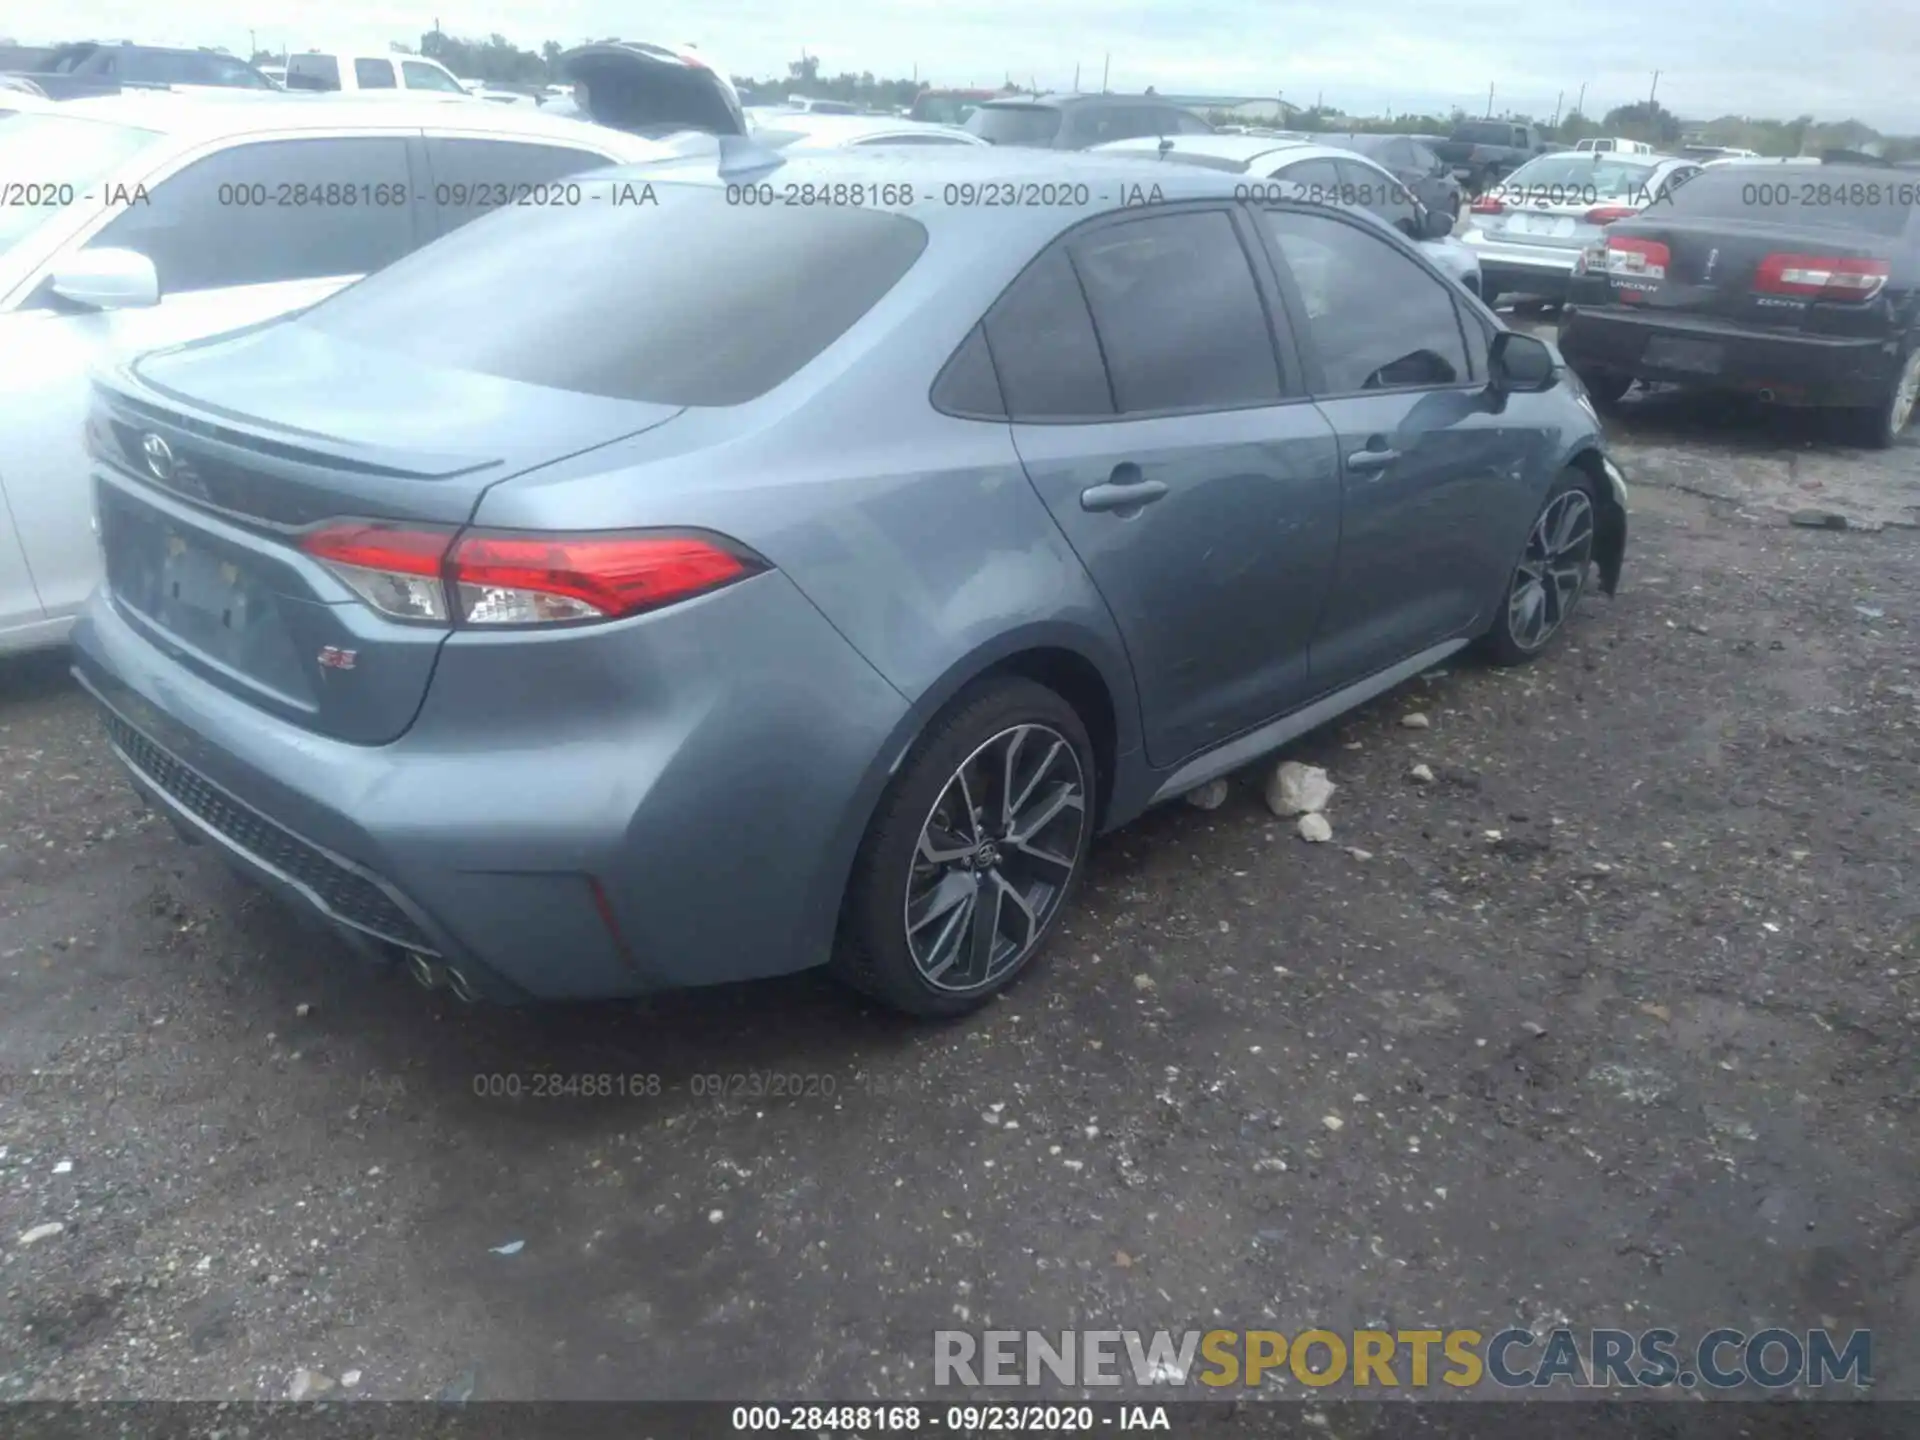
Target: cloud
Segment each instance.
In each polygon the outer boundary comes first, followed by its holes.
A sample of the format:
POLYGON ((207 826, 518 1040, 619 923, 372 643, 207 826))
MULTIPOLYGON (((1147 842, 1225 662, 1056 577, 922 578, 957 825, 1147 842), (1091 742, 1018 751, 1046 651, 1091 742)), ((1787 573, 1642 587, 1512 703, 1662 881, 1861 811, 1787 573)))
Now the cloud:
POLYGON ((624 0, 558 0, 537 5, 491 0, 413 10, 381 0, 339 0, 260 25, 260 12, 213 0, 176 0, 164 11, 166 36, 155 34, 152 6, 122 0, 76 0, 60 10, 65 34, 126 36, 245 49, 251 22, 262 47, 386 49, 392 39, 414 44, 435 22, 464 37, 501 33, 524 48, 615 35, 697 45, 730 73, 775 77, 804 50, 820 58, 823 72, 862 71, 955 84, 997 84, 1007 78, 1054 87, 1095 86, 1110 53, 1112 88, 1273 95, 1309 102, 1318 95, 1351 111, 1485 109, 1490 83, 1496 108, 1545 115, 1573 103, 1583 84, 1590 115, 1648 96, 1657 69, 1659 101, 1689 119, 1731 112, 1776 117, 1860 118, 1887 131, 1920 132, 1920 89, 1911 82, 1911 57, 1920 51, 1920 8, 1851 0, 1810 7, 1781 0, 1559 0, 1451 0, 1443 6, 1394 0, 1355 5, 1329 0, 1164 0, 1142 8, 1098 0, 844 0, 807 6, 788 0, 662 0, 644 7, 644 20, 624 0))

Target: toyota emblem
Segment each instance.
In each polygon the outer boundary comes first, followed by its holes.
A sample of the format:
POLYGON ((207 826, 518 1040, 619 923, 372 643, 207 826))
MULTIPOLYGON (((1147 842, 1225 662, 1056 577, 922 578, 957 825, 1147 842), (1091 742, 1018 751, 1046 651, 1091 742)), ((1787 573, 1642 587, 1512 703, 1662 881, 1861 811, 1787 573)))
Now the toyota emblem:
POLYGON ((155 433, 148 433, 143 438, 141 447, 148 470, 157 479, 163 482, 172 480, 175 470, 175 458, 170 446, 163 437, 155 433))

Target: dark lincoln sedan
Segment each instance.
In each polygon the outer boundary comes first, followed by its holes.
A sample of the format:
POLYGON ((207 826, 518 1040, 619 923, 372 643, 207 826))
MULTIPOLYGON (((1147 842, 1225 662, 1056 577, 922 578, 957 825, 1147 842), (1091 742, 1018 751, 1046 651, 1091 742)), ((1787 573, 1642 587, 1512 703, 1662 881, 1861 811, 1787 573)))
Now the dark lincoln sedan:
POLYGON ((1562 632, 1594 573, 1612 591, 1625 549, 1625 489, 1582 391, 1543 342, 1513 333, 1385 226, 1324 204, 1236 199, 1240 177, 1152 162, 954 147, 954 153, 821 152, 722 176, 707 159, 588 178, 577 206, 502 209, 289 320, 145 356, 103 381, 88 432, 107 579, 76 633, 77 667, 136 786, 191 836, 362 944, 467 997, 587 997, 771 975, 823 963, 889 1005, 923 1016, 964 1012, 1021 974, 1069 904, 1093 835, 1240 767, 1475 642, 1497 664, 1532 660, 1562 632), (1064 183, 1078 191, 1054 206, 965 203, 1064 183), (771 206, 790 191, 865 195, 869 204, 771 206))

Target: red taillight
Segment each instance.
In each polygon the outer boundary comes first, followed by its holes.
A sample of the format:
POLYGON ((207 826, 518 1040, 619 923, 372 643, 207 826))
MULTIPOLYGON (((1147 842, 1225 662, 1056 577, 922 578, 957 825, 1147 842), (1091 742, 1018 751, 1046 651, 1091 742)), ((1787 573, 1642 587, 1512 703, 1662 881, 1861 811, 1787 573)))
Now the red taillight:
POLYGON ((1584 218, 1587 223, 1604 226, 1619 220, 1629 218, 1639 213, 1638 207, 1629 206, 1597 206, 1587 211, 1584 218))
POLYGON ((568 536, 505 532, 471 532, 456 539, 452 530, 340 521, 307 534, 299 544, 375 609, 393 618, 445 622, 451 618, 468 625, 534 624, 619 618, 675 603, 765 568, 764 563, 717 540, 691 535, 651 532, 568 536))
POLYGON ((478 533, 461 538, 448 561, 448 579, 460 595, 462 619, 473 624, 510 624, 621 617, 678 601, 744 576, 758 567, 741 555, 700 537, 641 535, 564 537, 478 533))
POLYGON ((1469 208, 1471 213, 1475 214, 1496 215, 1505 213, 1506 207, 1503 200, 1493 195, 1484 195, 1473 201, 1469 208))
POLYGON ((300 548, 326 565, 329 570, 373 608, 396 619, 446 622, 450 613, 441 571, 455 533, 450 529, 399 526, 374 522, 350 521, 331 523, 300 538, 300 548))
POLYGON ((1889 277, 1889 263, 1880 259, 1825 256, 1778 252, 1766 255, 1756 269, 1753 284, 1755 291, 1823 299, 1864 300, 1878 293, 1889 277))

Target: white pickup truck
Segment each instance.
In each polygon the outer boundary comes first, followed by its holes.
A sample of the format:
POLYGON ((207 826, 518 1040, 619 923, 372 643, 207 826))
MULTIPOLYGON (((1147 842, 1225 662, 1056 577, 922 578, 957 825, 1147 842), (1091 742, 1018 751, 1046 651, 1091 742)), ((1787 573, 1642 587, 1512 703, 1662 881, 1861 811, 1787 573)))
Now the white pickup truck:
POLYGON ((1656 153, 1654 147, 1647 143, 1621 137, 1590 137, 1578 141, 1574 147, 1576 152, 1645 154, 1650 155, 1656 153))
POLYGON ((290 90, 341 92, 367 98, 404 95, 417 99, 436 94, 462 99, 474 98, 446 67, 426 57, 401 54, 360 54, 336 52, 308 51, 288 55, 284 85, 290 90))

